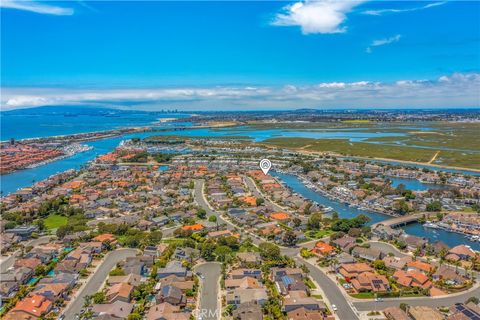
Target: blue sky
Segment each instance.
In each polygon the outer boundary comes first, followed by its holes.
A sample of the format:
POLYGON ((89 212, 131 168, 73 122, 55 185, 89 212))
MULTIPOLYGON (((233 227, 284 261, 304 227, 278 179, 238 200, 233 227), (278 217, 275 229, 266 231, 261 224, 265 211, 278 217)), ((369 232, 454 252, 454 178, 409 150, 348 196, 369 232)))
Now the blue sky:
POLYGON ((3 0, 1 14, 1 51, 2 109, 48 104, 69 104, 94 103, 128 107, 128 101, 147 109, 168 105, 180 105, 190 109, 230 107, 242 109, 245 104, 250 108, 345 107, 479 107, 480 61, 480 2, 412 2, 335 1, 297 2, 109 2, 75 1, 59 2, 3 0))

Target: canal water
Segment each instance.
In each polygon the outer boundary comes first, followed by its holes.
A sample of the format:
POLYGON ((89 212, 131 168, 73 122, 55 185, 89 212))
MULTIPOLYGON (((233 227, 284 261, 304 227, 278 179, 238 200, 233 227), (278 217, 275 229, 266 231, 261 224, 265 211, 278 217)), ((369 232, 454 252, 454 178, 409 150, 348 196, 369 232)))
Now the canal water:
MULTIPOLYGON (((358 208, 350 207, 338 201, 333 200, 306 187, 304 183, 299 178, 294 175, 275 172, 270 173, 277 177, 293 190, 295 192, 306 198, 316 202, 324 206, 333 208, 337 212, 341 218, 352 218, 357 216, 360 214, 364 214, 371 218, 369 225, 370 225, 393 217, 386 215, 366 210, 359 210, 358 208)), ((406 233, 417 236, 426 238, 431 242, 442 241, 451 247, 461 244, 465 244, 470 246, 475 250, 480 250, 480 243, 470 241, 463 235, 438 229, 424 228, 420 223, 414 223, 403 227, 406 233)), ((427 188, 427 186, 422 186, 422 188, 427 188)), ((424 184, 429 186, 431 184, 424 184)))

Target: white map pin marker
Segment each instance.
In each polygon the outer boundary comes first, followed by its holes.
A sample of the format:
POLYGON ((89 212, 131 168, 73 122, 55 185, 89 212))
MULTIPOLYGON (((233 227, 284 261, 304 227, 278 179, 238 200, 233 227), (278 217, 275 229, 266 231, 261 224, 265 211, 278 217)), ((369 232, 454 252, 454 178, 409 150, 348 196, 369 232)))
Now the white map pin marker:
POLYGON ((267 174, 270 169, 272 165, 270 161, 271 160, 266 159, 262 159, 260 162, 260 167, 264 174, 267 175, 267 174))

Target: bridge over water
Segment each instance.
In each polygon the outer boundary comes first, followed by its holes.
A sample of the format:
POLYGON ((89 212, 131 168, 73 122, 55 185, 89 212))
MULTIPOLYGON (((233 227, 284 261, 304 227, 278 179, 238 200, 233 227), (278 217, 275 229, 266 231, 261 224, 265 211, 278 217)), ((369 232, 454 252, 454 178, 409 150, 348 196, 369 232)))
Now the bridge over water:
POLYGON ((372 229, 381 224, 389 227, 394 228, 406 225, 412 223, 418 222, 418 220, 424 217, 424 216, 428 218, 431 213, 429 212, 424 212, 420 213, 396 217, 376 223, 372 225, 372 229))

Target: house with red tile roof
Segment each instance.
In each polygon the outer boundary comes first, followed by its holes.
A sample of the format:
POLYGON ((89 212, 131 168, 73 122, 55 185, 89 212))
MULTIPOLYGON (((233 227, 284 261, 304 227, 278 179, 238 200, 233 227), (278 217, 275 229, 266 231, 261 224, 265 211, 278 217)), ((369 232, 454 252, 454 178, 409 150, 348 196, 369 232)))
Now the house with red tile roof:
POLYGON ((187 231, 200 231, 204 229, 204 226, 201 224, 194 224, 192 225, 186 225, 182 227, 182 230, 187 231))
POLYGON ((332 246, 324 242, 320 241, 318 242, 317 242, 315 246, 311 251, 313 253, 317 255, 326 256, 327 256, 331 255, 335 253, 335 247, 332 246))
POLYGON ((423 289, 428 289, 432 287, 432 283, 426 275, 420 272, 416 271, 408 271, 406 272, 402 270, 397 270, 392 276, 396 281, 399 286, 404 287, 419 287, 423 289))
POLYGON ((282 212, 275 212, 271 214, 270 213, 270 218, 275 220, 283 222, 286 221, 290 220, 290 215, 288 213, 282 212))
POLYGON ((52 308, 53 303, 43 296, 34 294, 29 296, 28 296, 18 302, 12 310, 10 310, 4 318, 9 320, 28 319, 29 315, 33 319, 39 318, 49 313, 52 308))
POLYGON ((413 271, 417 271, 422 272, 426 274, 434 271, 435 267, 432 265, 428 263, 417 260, 413 261, 411 261, 407 263, 407 269, 408 271, 412 270, 413 271))

